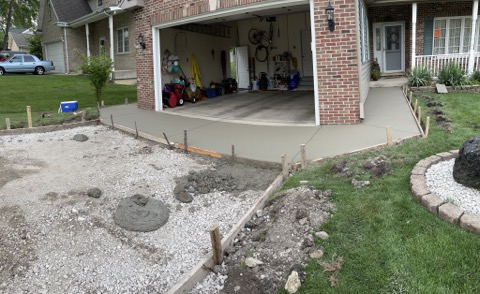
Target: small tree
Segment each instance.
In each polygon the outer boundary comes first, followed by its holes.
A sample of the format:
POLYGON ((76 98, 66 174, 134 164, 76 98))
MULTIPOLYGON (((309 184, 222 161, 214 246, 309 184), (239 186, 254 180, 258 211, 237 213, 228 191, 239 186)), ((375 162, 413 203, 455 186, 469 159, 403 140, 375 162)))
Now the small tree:
POLYGON ((95 90, 95 94, 98 108, 100 107, 102 99, 102 92, 112 72, 113 61, 103 53, 98 56, 92 56, 88 57, 82 53, 78 53, 83 59, 81 66, 81 70, 86 74, 87 74, 90 81, 95 90))
POLYGON ((41 59, 43 59, 42 47, 41 42, 41 38, 39 35, 35 35, 28 38, 28 43, 29 53, 34 55, 41 59))

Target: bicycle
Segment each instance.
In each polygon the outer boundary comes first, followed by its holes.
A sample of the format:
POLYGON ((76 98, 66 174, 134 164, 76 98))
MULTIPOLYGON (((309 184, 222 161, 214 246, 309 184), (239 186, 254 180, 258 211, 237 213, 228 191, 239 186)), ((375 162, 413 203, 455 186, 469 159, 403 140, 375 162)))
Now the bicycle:
POLYGON ((269 54, 268 49, 274 47, 272 46, 273 32, 273 24, 274 23, 270 22, 269 32, 263 31, 258 30, 253 28, 249 31, 248 36, 249 41, 254 45, 258 45, 255 51, 255 57, 259 62, 263 62, 267 60, 269 54))

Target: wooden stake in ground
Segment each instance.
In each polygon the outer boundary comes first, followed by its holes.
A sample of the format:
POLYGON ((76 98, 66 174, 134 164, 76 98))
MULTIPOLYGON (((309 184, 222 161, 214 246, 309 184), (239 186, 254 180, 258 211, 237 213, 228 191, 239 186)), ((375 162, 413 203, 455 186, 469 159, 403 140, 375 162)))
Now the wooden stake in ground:
POLYGON ((187 130, 184 130, 184 148, 185 152, 188 152, 188 145, 187 134, 187 130))
POLYGON ((169 149, 172 149, 172 147, 165 133, 163 133, 164 137, 167 142, 169 149))
POLYGON ((214 225, 210 230, 210 234, 213 252, 213 256, 214 264, 218 265, 222 264, 223 260, 223 253, 220 234, 219 231, 218 225, 214 225))
POLYGON ((430 118, 428 115, 426 119, 426 124, 425 128, 424 137, 428 137, 429 133, 430 123, 430 118))
POLYGON ((110 117, 111 119, 111 128, 114 129, 114 125, 113 116, 112 113, 110 117))
POLYGON ((283 154, 281 158, 282 164, 282 175, 284 180, 287 179, 288 175, 288 170, 287 159, 286 154, 283 154))
POLYGON ((412 99, 413 93, 412 91, 409 91, 408 96, 410 104, 412 103, 412 99))
POLYGON ((306 164, 306 159, 305 144, 301 144, 300 149, 301 147, 301 167, 304 168, 306 167, 307 163, 306 164))
POLYGON ((10 118, 6 118, 6 124, 7 130, 10 130, 11 128, 10 122, 10 118))
POLYGON ((81 122, 84 123, 86 119, 86 110, 84 110, 83 112, 82 110, 81 117, 81 122))
POLYGON ((32 123, 31 108, 32 107, 28 106, 26 108, 27 112, 28 128, 32 128, 32 123))
POLYGON ((393 143, 391 131, 390 126, 387 126, 386 129, 387 145, 389 146, 393 145, 393 143))
POLYGON ((233 145, 231 146, 232 160, 235 160, 235 146, 233 145))
POLYGON ((419 123, 421 123, 421 106, 419 106, 418 109, 417 115, 419 123))
POLYGON ((125 104, 128 104, 128 97, 125 97, 125 104))
POLYGON ((138 135, 138 130, 137 125, 135 120, 135 130, 136 132, 135 139, 138 139, 139 133, 138 135))

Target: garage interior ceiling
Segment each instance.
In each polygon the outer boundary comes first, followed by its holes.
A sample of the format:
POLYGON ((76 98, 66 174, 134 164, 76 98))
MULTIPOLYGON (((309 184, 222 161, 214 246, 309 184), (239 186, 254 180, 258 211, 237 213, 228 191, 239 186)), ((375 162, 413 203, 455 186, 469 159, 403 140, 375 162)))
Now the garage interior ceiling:
POLYGON ((264 21, 266 17, 272 17, 289 14, 304 13, 309 12, 310 8, 308 4, 305 5, 285 6, 271 9, 257 10, 252 10, 246 13, 244 13, 215 18, 201 22, 203 24, 223 24, 227 22, 230 22, 243 20, 252 19, 256 18, 264 21))

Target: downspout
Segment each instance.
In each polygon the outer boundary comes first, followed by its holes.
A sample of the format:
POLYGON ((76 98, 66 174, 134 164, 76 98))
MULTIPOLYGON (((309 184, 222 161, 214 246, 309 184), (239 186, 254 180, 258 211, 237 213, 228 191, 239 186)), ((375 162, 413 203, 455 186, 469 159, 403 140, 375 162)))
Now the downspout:
POLYGON ((318 76, 317 57, 317 53, 315 43, 316 38, 315 29, 315 17, 314 13, 315 11, 315 7, 314 0, 310 0, 310 20, 311 42, 310 46, 312 54, 313 64, 312 63, 313 69, 314 95, 315 118, 315 125, 320 125, 319 96, 318 76))
POLYGON ((114 53, 114 43, 113 24, 113 15, 109 15, 109 25, 110 43, 110 58, 112 62, 112 72, 110 75, 110 81, 114 80, 113 79, 113 74, 115 70, 114 53))
MULTIPOLYGON (((153 57, 154 73, 153 71, 154 76, 153 80, 154 82, 155 111, 159 112, 163 110, 162 94, 162 90, 160 86, 163 82, 162 83, 161 66, 161 60, 158 53, 155 52, 160 52, 161 45, 160 42, 160 29, 152 28, 152 47, 153 57)), ((137 49, 137 57, 138 55, 138 51, 142 49, 137 49)))
POLYGON ((90 49, 89 34, 90 36, 89 29, 89 24, 87 24, 89 23, 85 24, 86 38, 86 44, 87 48, 86 49, 87 57, 90 57, 90 49))
POLYGON ((64 36, 65 44, 66 62, 66 72, 67 74, 70 73, 69 64, 69 56, 68 47, 67 30, 67 25, 68 24, 64 23, 64 36))
POLYGON ((474 70, 475 54, 475 50, 474 46, 475 44, 474 40, 477 33, 477 28, 476 24, 477 22, 478 8, 479 2, 478 0, 474 0, 473 6, 472 17, 472 25, 471 36, 470 41, 471 39, 468 69, 468 74, 470 75, 472 74, 474 70))
POLYGON ((411 41, 412 45, 411 54, 411 69, 412 71, 415 67, 416 61, 416 34, 417 14, 417 3, 412 3, 412 32, 411 41))

